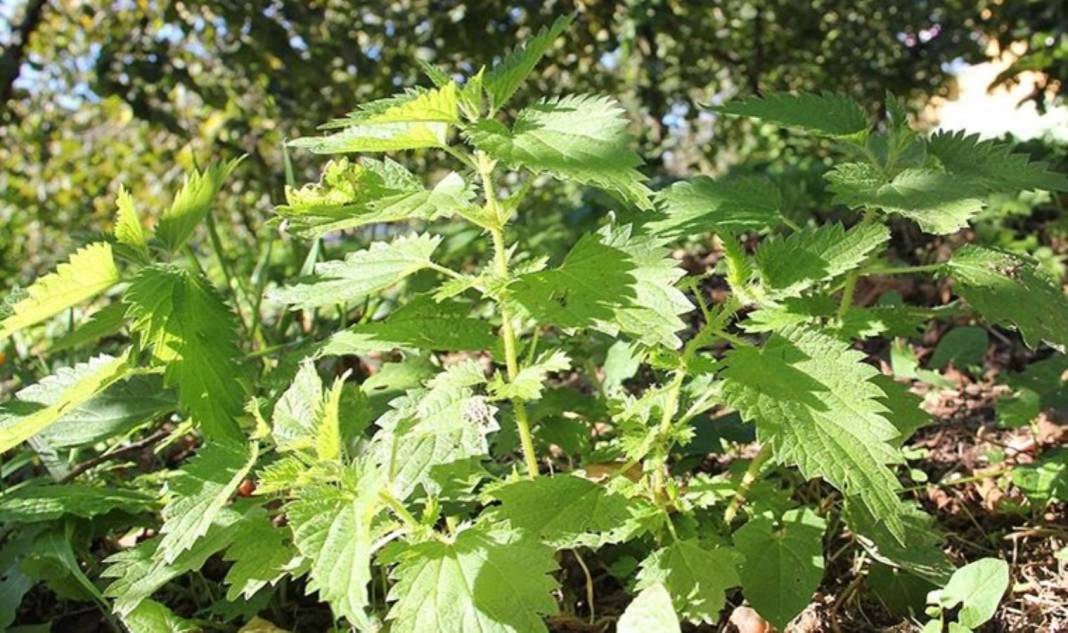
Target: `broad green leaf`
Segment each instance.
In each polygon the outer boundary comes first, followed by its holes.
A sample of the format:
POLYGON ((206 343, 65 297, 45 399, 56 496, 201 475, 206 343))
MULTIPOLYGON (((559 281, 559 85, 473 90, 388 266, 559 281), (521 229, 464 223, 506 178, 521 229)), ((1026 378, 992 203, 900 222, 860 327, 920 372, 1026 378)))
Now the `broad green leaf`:
POLYGON ((1017 390, 1010 394, 1000 396, 995 403, 996 418, 1000 427, 1005 428, 1021 428, 1029 425, 1042 413, 1042 397, 1036 392, 1027 388, 1017 390))
POLYGON ((67 262, 58 265, 55 271, 38 279, 26 289, 16 302, 9 307, 11 313, 0 322, 0 341, 17 331, 40 322, 99 294, 119 281, 119 273, 114 260, 111 245, 105 242, 98 242, 87 245, 75 252, 67 262))
POLYGON ((319 409, 319 417, 315 435, 315 452, 318 459, 324 461, 338 461, 341 457, 342 448, 341 415, 340 410, 345 376, 338 376, 330 390, 326 393, 319 409))
POLYGON ((233 161, 216 163, 202 171, 194 170, 186 176, 182 187, 175 196, 171 205, 161 216, 156 229, 156 235, 171 252, 178 251, 188 240, 197 226, 211 210, 215 197, 227 179, 239 163, 239 159, 233 161))
POLYGON ((982 193, 970 179, 927 168, 913 168, 905 169, 889 180, 878 168, 868 163, 842 163, 824 175, 837 202, 850 207, 873 208, 913 220, 926 232, 940 235, 951 234, 967 226, 969 221, 983 208, 982 193))
POLYGON ((942 535, 933 528, 934 519, 922 511, 915 503, 898 501, 896 512, 905 528, 905 537, 903 541, 889 531, 885 521, 872 515, 864 503, 847 498, 843 517, 858 541, 874 560, 902 569, 939 585, 945 582, 953 572, 954 567, 942 550, 942 535))
POLYGON ((332 231, 355 228, 364 225, 415 219, 427 221, 452 215, 471 205, 474 192, 458 174, 450 173, 429 190, 404 167, 389 159, 378 160, 363 158, 357 163, 350 163, 348 159, 332 160, 325 166, 320 182, 306 185, 301 188, 286 187, 286 205, 277 207, 276 211, 286 222, 286 230, 304 237, 317 237, 332 231))
POLYGON ((482 82, 490 100, 491 110, 496 111, 505 105, 519 88, 538 63, 551 48, 556 39, 570 28, 575 15, 567 14, 556 18, 552 24, 542 28, 536 35, 506 55, 486 73, 482 82))
POLYGON ((242 513, 227 507, 216 516, 214 523, 202 539, 172 562, 168 564, 158 550, 161 539, 157 538, 145 541, 130 549, 121 551, 105 560, 110 565, 101 573, 101 577, 115 579, 104 592, 105 596, 113 598, 113 611, 122 617, 127 615, 171 580, 190 571, 199 570, 210 557, 232 544, 237 526, 243 518, 242 513))
POLYGON ((0 630, 9 631, 9 627, 15 620, 18 613, 18 609, 25 595, 36 585, 37 581, 21 569, 21 565, 35 535, 32 531, 15 532, 8 538, 0 552, 0 630))
POLYGON ((550 373, 565 371, 571 367, 571 360, 563 350, 545 351, 531 364, 521 368, 514 379, 510 381, 500 374, 496 376, 494 382, 489 385, 489 391, 496 399, 503 400, 517 399, 522 400, 535 400, 540 399, 545 380, 550 373))
POLYGON ((453 366, 428 381, 425 389, 412 390, 390 403, 393 409, 375 422, 382 429, 375 437, 375 451, 394 495, 403 501, 420 486, 432 493, 437 489, 432 476, 436 468, 486 455, 488 451, 487 434, 499 429, 495 407, 489 405, 485 397, 474 394, 473 388, 485 382, 481 367, 472 359, 453 366))
POLYGON ((1017 327, 1028 347, 1035 348, 1044 341, 1063 352, 1068 346, 1068 299, 1061 287, 1048 278, 1032 263, 1018 256, 976 245, 966 245, 958 250, 948 263, 950 274, 956 282, 955 289, 971 306, 989 322, 1000 325, 1017 327))
POLYGON ((373 125, 361 124, 354 125, 331 135, 320 137, 306 137, 290 141, 290 146, 308 149, 317 154, 339 154, 357 152, 382 152, 426 148, 438 148, 446 146, 448 125, 440 122, 419 122, 415 123, 394 123, 373 125))
POLYGON ((317 592, 322 600, 329 604, 336 617, 343 617, 362 630, 370 621, 366 609, 370 604, 367 585, 371 579, 371 558, 373 554, 373 540, 372 523, 378 511, 377 498, 379 487, 369 476, 360 478, 358 495, 326 484, 311 486, 301 490, 299 497, 286 507, 286 515, 293 533, 294 543, 302 555, 311 561, 307 593, 317 592))
POLYGON ((249 599, 265 586, 274 584, 296 567, 299 556, 290 544, 287 529, 276 527, 265 513, 251 515, 240 523, 231 546, 225 551, 224 560, 233 563, 223 580, 227 586, 227 600, 249 599))
POLYGON ((641 569, 638 574, 636 588, 640 590, 658 584, 663 584, 670 594, 676 611, 684 620, 694 624, 715 623, 719 618, 719 613, 724 607, 726 590, 741 583, 735 568, 737 563, 736 556, 732 551, 722 547, 709 547, 694 539, 679 540, 655 551, 641 563, 641 569))
POLYGON ((547 172, 559 178, 572 180, 618 193, 642 209, 651 209, 650 191, 644 183, 645 178, 636 168, 642 164, 641 158, 630 148, 633 139, 627 131, 628 121, 623 110, 615 100, 601 96, 580 95, 543 100, 520 111, 511 130, 495 120, 482 120, 471 129, 469 136, 474 145, 491 157, 513 168, 523 167, 536 173, 547 172))
POLYGON ((661 583, 655 583, 642 590, 627 607, 621 615, 617 624, 617 633, 681 633, 680 623, 673 607, 671 597, 665 586, 661 583))
POLYGON ((676 350, 683 345, 678 333, 687 327, 681 316, 693 310, 694 306, 676 284, 687 273, 655 237, 647 236, 632 236, 631 226, 627 225, 621 227, 607 226, 600 230, 605 245, 619 249, 629 257, 634 266, 630 273, 635 280, 632 286, 633 300, 625 294, 620 296, 612 320, 598 324, 597 328, 613 336, 622 331, 646 346, 660 345, 676 350))
POLYGON ((826 522, 808 508, 787 511, 777 523, 766 517, 755 517, 734 532, 733 538, 736 548, 745 558, 745 564, 738 569, 745 597, 761 616, 781 630, 809 604, 824 575, 823 538, 826 522))
POLYGON ((966 565, 955 571, 949 581, 940 593, 939 602, 943 608, 950 609, 961 605, 957 616, 957 622, 972 631, 992 618, 1009 584, 1010 579, 1008 563, 1000 559, 986 558, 966 565))
POLYGON ((459 119, 458 87, 454 81, 447 81, 442 85, 432 89, 420 88, 411 88, 400 94, 366 103, 343 118, 334 120, 322 125, 320 129, 345 128, 355 124, 361 125, 430 122, 457 123, 459 119))
POLYGON ((331 336, 319 350, 319 355, 362 355, 374 352, 385 352, 397 349, 421 349, 435 351, 474 351, 491 350, 497 347, 498 339, 487 320, 469 317, 470 306, 460 302, 435 302, 432 297, 423 295, 415 298, 380 321, 358 324, 331 336))
POLYGON ((558 268, 521 275, 507 287, 511 299, 520 304, 539 324, 566 327, 590 327, 601 321, 610 323, 614 319, 616 307, 622 304, 632 305, 636 295, 633 286, 637 282, 632 273, 635 267, 631 258, 621 250, 604 244, 600 235, 586 234, 574 246, 558 268))
POLYGON ((779 224, 782 195, 776 185, 764 177, 744 176, 713 179, 706 176, 698 176, 675 184, 657 194, 659 212, 648 222, 643 225, 644 230, 664 239, 671 240, 695 237, 722 230, 737 232, 761 230, 779 224))
POLYGON ((873 253, 889 241, 890 233, 886 226, 876 223, 859 224, 847 231, 839 222, 799 230, 784 238, 767 240, 760 245, 755 255, 755 263, 765 290, 770 297, 775 299, 797 296, 814 284, 832 279, 858 267, 873 253))
POLYGON ((411 275, 431 266, 430 257, 441 241, 442 237, 426 234, 402 236, 390 242, 375 242, 367 249, 350 253, 344 260, 323 262, 315 266, 315 277, 305 282, 276 289, 268 295, 271 302, 290 305, 294 309, 309 309, 322 306, 356 302, 396 284, 411 275))
POLYGON ((929 137, 926 142, 928 153, 937 158, 948 172, 967 178, 991 192, 1014 192, 1024 190, 1068 191, 1068 179, 1065 175, 1051 170, 1045 162, 1032 161, 1025 153, 1015 153, 1013 143, 993 140, 981 140, 977 134, 968 135, 961 131, 938 131, 929 137))
POLYGON ((254 442, 247 446, 230 442, 216 441, 201 447, 194 458, 180 468, 168 483, 168 494, 171 499, 163 509, 162 516, 164 521, 160 531, 162 538, 158 550, 166 563, 173 562, 179 555, 193 547, 198 540, 205 535, 217 516, 252 468, 258 455, 258 445, 254 442))
POLYGON ((237 339, 237 318, 224 302, 219 293, 202 278, 182 269, 167 265, 156 265, 144 269, 135 277, 124 295, 133 329, 140 335, 142 344, 152 349, 157 362, 165 365, 165 385, 177 387, 180 404, 210 439, 241 440, 237 419, 244 415, 246 366, 237 339))
MULTIPOLYGON (((83 446, 124 433, 177 407, 177 398, 174 392, 164 388, 161 375, 150 374, 146 375, 135 375, 112 385, 81 405, 67 411, 54 423, 36 436, 56 448, 83 446)), ((50 405, 62 398, 62 390, 53 388, 55 384, 48 381, 43 381, 19 392, 16 397, 29 403, 50 405)), ((17 401, 7 404, 12 408, 17 401)), ((0 409, 0 419, 4 415, 0 409)))
POLYGON ((981 364, 986 353, 990 338, 982 327, 974 326, 958 326, 950 330, 941 336, 927 365, 933 369, 945 369, 951 362, 956 367, 961 368, 981 364))
POLYGON ((794 94, 784 93, 775 93, 764 96, 732 101, 714 108, 717 113, 749 117, 784 126, 834 137, 858 136, 867 132, 871 124, 863 108, 851 99, 843 95, 826 92, 821 94, 809 93, 794 94))
POLYGON ((315 430, 318 420, 319 408, 323 400, 323 384, 312 360, 307 359, 302 362, 293 382, 282 395, 275 405, 272 417, 272 437, 280 451, 304 450, 313 447, 315 443, 315 430))
POLYGON ((388 616, 393 633, 421 633, 429 631, 477 631, 481 633, 543 633, 548 631, 541 618, 556 613, 556 602, 551 594, 558 586, 550 574, 557 568, 551 549, 531 539, 520 539, 511 534, 475 527, 461 531, 452 543, 431 541, 411 546, 393 573, 397 582, 390 590, 388 598, 393 604, 388 616))
POLYGON ((562 474, 554 476, 514 482, 491 490, 488 494, 503 504, 491 510, 487 520, 495 525, 501 520, 506 520, 513 527, 559 549, 582 546, 595 547, 611 540, 609 533, 617 528, 630 517, 628 500, 621 495, 610 491, 603 485, 575 475, 562 474))
POLYGON ((1058 449, 1031 464, 1016 466, 1011 472, 1011 479, 1014 485, 1020 489, 1028 499, 1038 507, 1044 507, 1051 503, 1064 502, 1068 501, 1068 449, 1058 449))
POLYGON ((145 599, 138 606, 122 617, 122 622, 131 633, 196 633, 202 630, 200 626, 176 615, 166 606, 153 600, 145 599))
POLYGON ((342 119, 321 126, 326 129, 343 128, 340 132, 321 137, 306 137, 290 141, 289 146, 306 148, 315 153, 330 154, 357 152, 380 152, 445 146, 449 125, 459 120, 457 88, 453 81, 432 90, 414 89, 403 94, 369 103, 342 119))
POLYGON ((139 491, 117 486, 100 487, 77 483, 26 485, 0 495, 0 523, 11 524, 47 522, 66 516, 88 518, 118 510, 132 515, 155 510, 156 503, 154 498, 139 491))
POLYGON ((38 403, 37 408, 27 403, 19 403, 19 409, 13 414, 6 415, 0 411, 0 454, 51 427, 72 411, 76 410, 126 375, 129 369, 127 352, 118 357, 101 355, 71 368, 62 368, 54 375, 42 380, 35 392, 39 394, 47 393, 48 403, 38 403))
POLYGON ((48 351, 52 354, 83 346, 90 343, 96 343, 100 339, 120 332, 125 324, 125 318, 126 306, 119 302, 115 302, 94 312, 87 320, 72 331, 49 342, 48 351))
POLYGON ((139 251, 144 252, 147 247, 147 236, 134 205, 134 201, 126 188, 120 185, 116 201, 117 211, 114 231, 114 235, 117 241, 132 247, 139 251))
POLYGON ((897 429, 886 419, 887 409, 880 400, 886 396, 871 379, 879 372, 863 362, 863 354, 849 348, 848 344, 818 331, 796 328, 774 334, 762 348, 742 347, 729 352, 725 360, 723 395, 726 402, 755 424, 760 442, 770 442, 780 463, 797 465, 805 477, 822 477, 848 495, 861 499, 898 540, 904 540, 904 525, 897 514, 899 482, 888 465, 904 461, 893 443, 898 436, 897 429))

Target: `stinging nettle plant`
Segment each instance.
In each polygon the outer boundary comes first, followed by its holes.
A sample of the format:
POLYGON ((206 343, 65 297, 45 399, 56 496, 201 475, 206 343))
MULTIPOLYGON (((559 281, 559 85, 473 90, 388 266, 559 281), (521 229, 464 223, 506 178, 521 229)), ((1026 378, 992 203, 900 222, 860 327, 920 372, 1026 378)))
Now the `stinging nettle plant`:
MULTIPOLYGON (((586 559, 592 556, 635 597, 616 623, 619 631, 679 630, 680 623, 715 623, 733 589, 780 630, 805 607, 822 581, 828 527, 845 525, 870 559, 946 588, 941 605, 973 614, 956 626, 977 627, 994 609, 968 603, 969 567, 955 573, 929 517, 906 497, 896 470, 905 463, 901 445, 928 420, 906 385, 880 373, 853 344, 871 337, 914 337, 930 319, 966 314, 1019 332, 1029 347, 1068 345, 1068 302, 1059 286, 1022 256, 974 245, 960 246, 947 261, 907 266, 887 260, 893 222, 910 221, 929 234, 948 235, 966 227, 990 193, 1067 189, 1065 178, 999 144, 956 133, 915 134, 895 98, 876 127, 861 106, 838 95, 773 95, 728 103, 715 110, 831 140, 842 159, 825 176, 837 203, 856 211, 847 222, 798 224, 782 215, 779 191, 762 177, 692 178, 655 193, 646 185, 620 104, 600 95, 551 96, 517 109, 511 99, 571 20, 563 17, 493 65, 461 81, 425 64, 431 86, 373 102, 289 146, 332 155, 428 150, 453 168, 430 185, 391 158, 332 158, 318 183, 288 187, 278 225, 314 245, 300 277, 228 304, 202 269, 180 265, 188 239, 203 220, 219 249, 209 209, 232 164, 193 173, 152 232, 144 230, 128 196, 119 196, 115 235, 76 252, 68 263, 9 300, 0 327, 0 340, 103 293, 116 298, 62 344, 82 345, 129 328, 131 347, 117 356, 98 356, 25 389, 0 414, 0 452, 29 441, 57 483, 30 482, 0 496, 0 514, 27 556, 56 558, 96 600, 135 632, 195 626, 157 600, 167 583, 222 557, 227 600, 263 605, 285 584, 299 580, 345 624, 359 630, 544 632, 552 622, 599 614, 586 559), (197 430, 204 439, 195 456, 165 476, 106 486, 73 480, 80 475, 45 457, 75 446, 90 446, 170 411, 183 414, 171 438, 197 430), (601 189, 614 197, 627 224, 609 215, 598 230, 579 236, 562 259, 530 247, 521 222, 526 194, 546 177, 601 189), (158 534, 108 558, 102 593, 76 564, 70 531, 96 534, 89 519, 113 512, 160 518, 158 534), (947 308, 854 304, 858 279, 876 275, 948 275, 961 302, 947 308), (702 472, 695 436, 711 437, 738 419, 754 431, 759 450, 727 473, 702 472), (673 244, 714 237, 722 249, 721 275, 731 292, 719 303, 669 255, 673 244), (260 308, 291 311, 276 321, 282 335, 338 318, 337 330, 319 341, 286 341, 277 362, 242 349, 263 336, 260 308), (145 402, 139 417, 98 432, 74 424, 70 413, 122 395, 145 402), (321 262, 319 239, 341 230, 390 225, 389 237, 321 262), (381 365, 360 383, 341 370, 325 383, 320 373, 353 356, 381 365), (586 572, 584 596, 560 593, 561 565, 571 561, 586 572), (478 243, 450 247, 445 219, 477 227, 478 243), (750 253, 743 235, 764 236, 750 253)), ((1009 578, 994 562, 978 570, 1002 584, 982 598, 997 603, 1009 578)))

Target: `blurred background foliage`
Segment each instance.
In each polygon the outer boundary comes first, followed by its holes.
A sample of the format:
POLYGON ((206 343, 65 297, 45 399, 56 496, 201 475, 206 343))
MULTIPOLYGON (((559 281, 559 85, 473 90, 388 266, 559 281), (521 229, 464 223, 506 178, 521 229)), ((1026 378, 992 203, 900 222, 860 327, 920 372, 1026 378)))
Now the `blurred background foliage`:
MULTIPOLYGON (((247 153, 218 212, 233 253, 251 253, 237 264, 250 271, 262 251, 269 209, 281 200, 284 185, 283 140, 311 133, 316 125, 369 100, 421 82, 417 58, 450 70, 470 73, 563 12, 578 12, 577 24, 557 46, 543 74, 525 88, 527 96, 592 91, 617 95, 632 114, 648 173, 657 185, 688 174, 721 172, 741 159, 773 174, 788 168, 777 159, 792 152, 782 132, 713 116, 706 107, 737 95, 776 90, 826 90, 846 92, 865 103, 881 104, 888 89, 919 111, 932 97, 953 95, 955 69, 982 61, 1012 47, 1017 59, 995 81, 1010 85, 1022 72, 1040 72, 1028 98, 1045 110, 1056 102, 1068 70, 1067 10, 1063 3, 1040 1, 725 0, 719 1, 645 0, 607 1, 405 0, 358 2, 335 0, 106 0, 0 0, 0 285, 9 289, 50 267, 89 235, 109 229, 117 188, 125 183, 148 216, 164 208, 184 169, 247 153)), ((809 183, 818 183, 801 162, 801 173, 787 174, 786 201, 806 205, 809 183)), ((297 182, 317 179, 319 161, 301 154, 294 157, 297 182)), ((557 227, 552 215, 537 219, 547 232, 557 227)))

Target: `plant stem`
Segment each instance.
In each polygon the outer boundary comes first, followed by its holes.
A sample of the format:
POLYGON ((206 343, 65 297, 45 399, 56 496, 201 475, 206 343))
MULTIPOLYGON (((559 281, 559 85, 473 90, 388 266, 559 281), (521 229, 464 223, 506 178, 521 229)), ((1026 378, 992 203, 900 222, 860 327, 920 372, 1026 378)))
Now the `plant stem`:
MULTIPOLYGON (((662 438, 668 435, 671 428, 674 417, 677 411, 680 391, 686 372, 685 367, 681 367, 675 371, 673 379, 668 388, 667 399, 663 409, 657 435, 662 438)), ((666 467, 667 456, 670 446, 665 446, 657 457, 657 461, 653 475, 653 487, 654 495, 658 498, 664 493, 664 471, 666 467)))
MULTIPOLYGON (((534 480, 538 475, 538 464, 525 403, 517 398, 512 401, 518 433, 529 477, 534 480)), ((513 325, 511 312, 503 302, 497 302, 501 318, 500 336, 504 350, 507 374, 510 381, 514 381, 519 373, 518 358, 516 348, 516 337, 513 325)), ((492 164, 484 154, 478 153, 478 164, 485 197, 486 210, 496 218, 502 219, 497 204, 492 178, 492 164)), ((500 226, 490 229, 494 248, 495 271, 499 278, 506 282, 510 276, 503 230, 500 226)))
MULTIPOLYGON (((847 277, 840 305, 837 311, 837 317, 841 319, 848 313, 852 306, 857 281, 860 276, 860 268, 850 271, 847 277)), ((876 217, 874 210, 870 208, 866 210, 860 223, 861 225, 868 224, 874 221, 876 217)))
POLYGON ((429 529, 418 521, 403 504, 394 497, 387 489, 379 493, 379 498, 405 525, 410 530, 414 532, 427 531, 437 540, 443 543, 450 544, 450 540, 436 530, 429 529))
POLYGON ((734 520, 741 505, 745 500, 746 495, 759 476, 761 470, 764 465, 772 456, 772 448, 770 443, 765 443, 761 448, 759 452, 750 463, 745 472, 737 490, 726 510, 724 516, 725 523, 729 526, 734 520))

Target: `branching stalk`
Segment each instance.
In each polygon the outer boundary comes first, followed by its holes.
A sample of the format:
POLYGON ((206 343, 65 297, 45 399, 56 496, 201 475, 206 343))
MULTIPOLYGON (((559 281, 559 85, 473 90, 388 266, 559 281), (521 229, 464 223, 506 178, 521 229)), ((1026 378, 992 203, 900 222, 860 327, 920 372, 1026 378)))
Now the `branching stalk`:
POLYGON ((731 524, 736 516, 739 509, 749 491, 758 478, 761 470, 766 462, 771 458, 773 453, 771 444, 767 443, 762 446, 759 452, 750 463, 744 474, 737 491, 728 506, 724 514, 724 520, 727 525, 731 524))

